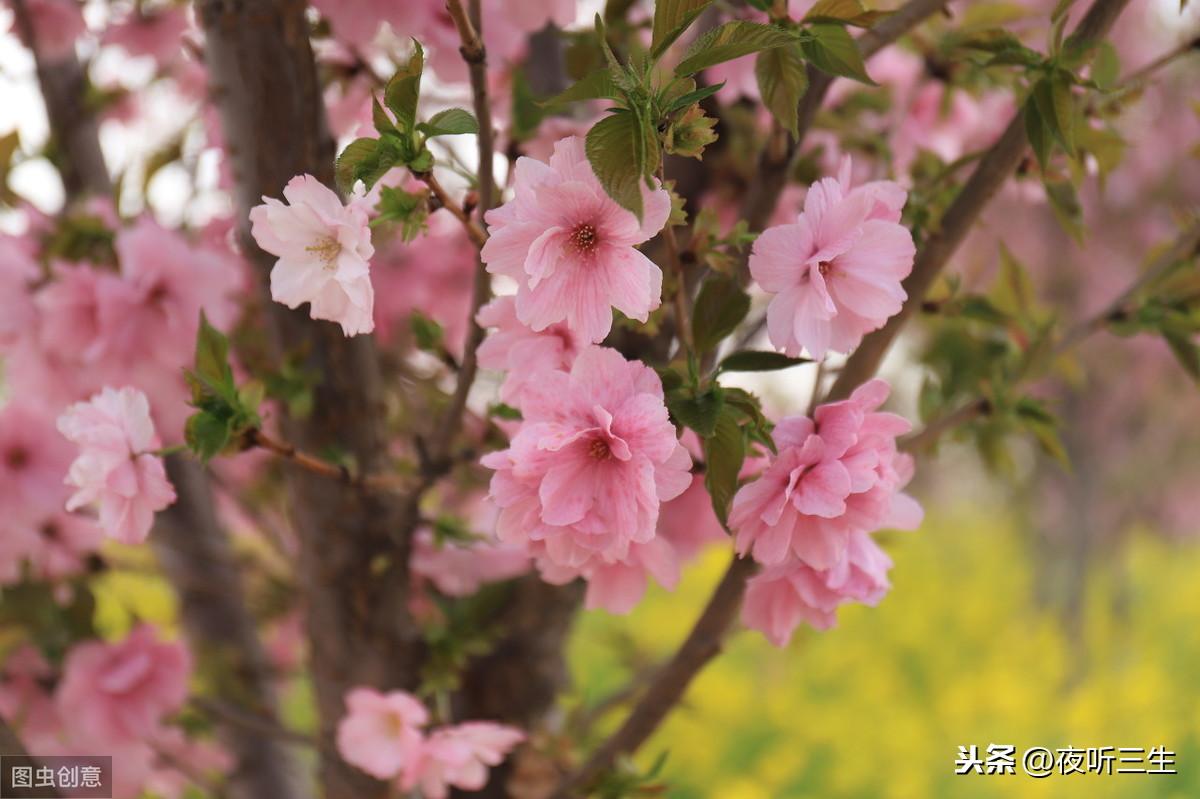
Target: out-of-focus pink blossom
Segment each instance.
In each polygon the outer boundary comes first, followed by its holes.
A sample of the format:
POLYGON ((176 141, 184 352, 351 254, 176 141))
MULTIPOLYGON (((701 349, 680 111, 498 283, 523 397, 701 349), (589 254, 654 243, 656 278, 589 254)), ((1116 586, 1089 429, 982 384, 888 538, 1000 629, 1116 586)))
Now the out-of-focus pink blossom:
POLYGON ((852 600, 874 606, 886 593, 889 587, 887 573, 893 563, 866 532, 854 531, 849 534, 845 555, 831 568, 818 571, 797 558, 767 568, 749 580, 742 610, 742 621, 746 626, 761 631, 775 646, 786 646, 798 624, 805 621, 817 630, 830 629, 836 622, 836 611, 839 605, 852 600))
POLYGON ((397 3, 390 0, 312 0, 312 4, 330 24, 334 35, 346 43, 359 47, 370 45, 375 39, 385 23, 398 29, 405 17, 414 12, 422 13, 423 9, 414 9, 409 6, 420 6, 420 2, 412 3, 397 3))
POLYGON ((624 558, 631 543, 645 543, 654 537, 660 503, 676 497, 690 485, 690 455, 679 444, 665 408, 661 382, 653 370, 641 363, 626 361, 618 352, 607 348, 590 347, 579 354, 570 372, 551 371, 525 392, 522 404, 523 421, 509 449, 484 456, 483 465, 495 470, 489 495, 501 509, 497 529, 500 540, 521 544, 540 541, 550 562, 577 569, 597 553, 617 561, 624 558))
POLYGON ((372 332, 374 325, 373 318, 374 292, 370 277, 369 260, 374 253, 366 210, 357 196, 344 206, 337 194, 310 175, 293 177, 284 190, 287 205, 276 199, 264 197, 264 203, 251 210, 252 233, 260 247, 279 258, 271 272, 272 299, 293 309, 308 301, 311 318, 338 322, 347 336, 372 332))
POLYGON ((67 492, 62 484, 72 458, 71 446, 55 433, 53 419, 27 399, 18 399, 0 408, 0 507, 4 508, 5 522, 30 521, 32 516, 61 508, 67 492))
POLYGON ((181 6, 168 6, 151 12, 134 11, 121 20, 110 24, 105 31, 102 38, 104 44, 119 47, 132 56, 148 56, 161 65, 166 65, 180 54, 184 34, 188 27, 187 10, 181 6))
POLYGON ((119 390, 106 388, 86 402, 76 403, 59 417, 58 430, 81 450, 67 473, 67 483, 77 489, 67 502, 68 511, 92 504, 98 505, 100 523, 106 534, 126 543, 139 543, 145 539, 152 525, 154 513, 165 508, 175 500, 175 491, 167 479, 162 459, 153 453, 160 445, 150 417, 148 400, 141 391, 127 387, 119 390))
MULTIPOLYGON (((40 57, 48 61, 57 61, 73 54, 76 40, 87 30, 80 4, 72 0, 25 0, 25 12, 29 18, 36 44, 36 50, 40 57)), ((22 40, 26 46, 30 46, 20 26, 16 26, 22 40)))
POLYGON ((662 270, 634 247, 661 231, 670 213, 670 199, 665 189, 643 190, 645 207, 642 222, 608 197, 593 173, 580 138, 573 137, 559 141, 548 165, 524 156, 516 162, 513 199, 487 214, 491 235, 481 253, 490 272, 508 276, 517 282, 516 311, 518 318, 537 332, 561 321, 589 342, 600 342, 611 330, 613 306, 629 317, 644 322, 661 301, 662 270))
POLYGON ((347 714, 338 725, 337 734, 338 751, 347 762, 379 779, 390 779, 399 775, 406 765, 416 759, 423 740, 420 729, 428 722, 428 712, 418 699, 403 691, 394 691, 385 694, 370 688, 360 687, 352 690, 346 695, 347 714))
POLYGON ((452 787, 467 791, 477 791, 486 786, 489 768, 498 765, 511 750, 525 738, 524 734, 517 729, 491 722, 478 721, 465 723, 436 730, 420 746, 417 755, 405 766, 401 782, 402 789, 409 791, 419 788, 421 796, 427 799, 446 799, 452 787))
POLYGON ((36 263, 20 240, 12 237, 0 237, 0 348, 9 346, 34 323, 35 311, 30 287, 39 276, 40 272, 36 263))
POLYGON ((505 371, 505 379, 500 389, 500 398, 504 402, 518 407, 526 389, 535 384, 542 372, 548 370, 568 371, 579 351, 588 344, 563 323, 556 323, 537 333, 522 323, 517 317, 514 297, 502 296, 494 299, 481 309, 476 318, 481 327, 494 328, 478 349, 479 364, 484 368, 505 371))
POLYGON ((430 581, 443 594, 449 596, 469 596, 475 593, 485 584, 511 579, 527 572, 530 567, 530 557, 522 547, 483 539, 465 544, 449 541, 438 546, 431 530, 424 528, 418 532, 410 562, 411 572, 430 581))
POLYGON ((761 477, 742 487, 734 497, 729 519, 739 554, 751 552, 758 562, 773 566, 794 557, 816 570, 830 570, 845 558, 850 536, 854 531, 869 532, 885 527, 912 528, 920 524, 921 512, 915 501, 900 492, 912 475, 912 458, 897 451, 895 437, 911 429, 907 421, 896 415, 877 411, 890 392, 885 381, 876 378, 857 389, 848 400, 822 405, 816 410, 813 420, 800 416, 784 418, 773 431, 778 450, 761 477))
POLYGON ((143 624, 133 629, 125 639, 116 643, 90 641, 76 645, 68 654, 63 666, 63 676, 56 693, 56 701, 63 718, 69 718, 74 732, 100 744, 146 739, 158 730, 164 717, 180 708, 187 696, 187 685, 191 668, 191 657, 182 642, 166 642, 159 640, 153 627, 143 624))
POLYGON ((749 263, 752 277, 773 296, 768 307, 768 332, 773 345, 795 357, 805 349, 818 360, 829 350, 845 353, 855 348, 865 333, 880 327, 899 310, 907 296, 900 283, 911 272, 915 249, 910 232, 898 223, 907 193, 895 182, 879 181, 852 187, 850 183, 851 162, 846 158, 837 179, 826 178, 811 186, 805 199, 804 211, 795 223, 769 228, 755 241, 749 263))

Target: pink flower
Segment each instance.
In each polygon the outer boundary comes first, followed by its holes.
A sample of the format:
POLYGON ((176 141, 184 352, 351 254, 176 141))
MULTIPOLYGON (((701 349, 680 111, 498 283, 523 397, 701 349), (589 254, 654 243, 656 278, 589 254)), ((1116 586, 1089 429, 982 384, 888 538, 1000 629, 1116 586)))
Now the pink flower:
POLYGON ((12 237, 1 237, 0 242, 0 347, 8 347, 35 322, 35 312, 30 287, 40 274, 37 264, 20 241, 12 237))
POLYGON ((819 360, 829 350, 845 353, 855 348, 865 333, 880 327, 900 309, 907 295, 900 283, 911 272, 915 251, 910 232, 898 223, 907 193, 893 181, 876 181, 852 188, 850 184, 850 159, 845 158, 838 179, 825 178, 810 187, 803 210, 796 222, 769 228, 755 241, 749 263, 752 277, 773 296, 768 307, 768 332, 773 345, 795 357, 804 349, 819 360))
POLYGON ((54 433, 54 421, 28 400, 14 400, 0 409, 0 507, 4 508, 5 522, 12 523, 15 516, 24 521, 60 508, 66 494, 63 484, 72 455, 70 446, 54 433))
POLYGON ((346 207, 336 194, 310 175, 295 176, 283 191, 288 205, 264 196, 264 202, 250 211, 254 239, 263 249, 279 258, 271 273, 272 299, 293 308, 309 301, 311 318, 338 322, 347 336, 371 332, 374 326, 373 317, 374 293, 370 279, 369 260, 374 253, 366 211, 357 195, 346 207))
POLYGON ((662 272, 634 246, 646 241, 661 230, 670 214, 670 200, 666 190, 643 191, 645 208, 642 222, 607 196, 594 175, 585 154, 583 138, 571 137, 557 143, 548 165, 524 156, 516 162, 513 199, 487 214, 491 236, 481 252, 490 272, 506 275, 517 282, 516 311, 519 320, 539 332, 560 321, 587 342, 600 342, 611 330, 613 307, 642 323, 661 302, 662 272))
POLYGON ((494 329, 479 347, 478 354, 480 367, 507 372, 500 390, 501 401, 518 407, 526 390, 535 384, 545 370, 569 370, 578 352, 587 345, 563 323, 556 323, 539 332, 534 331, 520 322, 517 317, 515 301, 510 295, 496 298, 480 309, 476 319, 481 326, 494 329))
POLYGON ((530 559, 524 548, 485 539, 465 544, 449 541, 438 546, 430 529, 424 528, 418 532, 410 562, 410 571, 432 582, 439 592, 447 596, 469 596, 477 592, 482 585, 510 579, 525 573, 530 569, 530 559))
POLYGON ((175 492, 166 476, 162 459, 151 452, 160 446, 150 417, 148 399, 140 391, 128 387, 118 390, 107 387, 87 401, 74 404, 58 419, 58 430, 69 440, 79 446, 81 452, 70 467, 66 482, 77 489, 67 502, 67 510, 98 503, 100 524, 107 534, 126 543, 139 543, 145 539, 153 522, 153 514, 175 501, 175 492))
POLYGON ((183 36, 188 27, 187 13, 184 7, 166 7, 153 12, 135 11, 119 22, 111 24, 106 28, 103 37, 104 44, 120 47, 132 56, 149 56, 161 65, 169 62, 180 53, 183 36))
POLYGON ((346 694, 347 714, 340 722, 337 731, 337 743, 339 754, 350 764, 379 779, 389 779, 397 776, 415 758, 424 740, 420 728, 428 722, 428 713, 419 700, 404 691, 396 691, 385 694, 370 688, 358 687, 346 694))
POLYGON ((500 764, 509 751, 524 739, 524 734, 517 729, 490 722, 475 721, 436 730, 419 748, 418 755, 406 765, 401 782, 402 789, 409 791, 419 788, 423 799, 446 799, 451 787, 466 791, 477 791, 486 786, 489 768, 500 764))
POLYGON ((909 430, 909 423, 901 417, 876 411, 890 393, 886 382, 877 378, 858 388, 848 400, 819 406, 812 421, 802 415, 781 420, 773 432, 778 452, 760 477, 742 487, 734 497, 729 519, 739 553, 751 552, 756 560, 768 566, 779 564, 794 556, 815 570, 833 569, 845 557, 850 536, 854 531, 869 532, 887 526, 910 529, 920 524, 921 512, 915 501, 899 492, 912 476, 912 457, 897 452, 895 437, 909 430))
POLYGON ((145 739, 159 729, 163 717, 178 710, 186 698, 191 659, 182 642, 160 642, 152 626, 143 624, 137 627, 123 640, 117 643, 92 641, 76 645, 67 655, 63 668, 63 677, 56 693, 56 701, 60 712, 80 734, 99 744, 145 739))
POLYGON ((618 561, 626 556, 631 543, 644 543, 654 538, 660 503, 680 495, 691 482, 689 454, 678 442, 665 408, 661 382, 653 370, 641 363, 627 361, 615 350, 591 346, 579 354, 570 372, 550 371, 525 392, 522 405, 523 421, 509 449, 484 456, 483 465, 495 470, 489 494, 501 509, 497 527, 499 539, 514 543, 541 542, 550 561, 565 567, 579 568, 597 553, 618 561))
POLYGON ((866 532, 853 531, 848 538, 845 556, 829 569, 817 570, 797 559, 767 568, 750 579, 742 609, 742 621, 746 626, 763 632, 775 646, 785 646, 802 620, 818 630, 828 629, 835 625, 837 606, 849 600, 871 605, 877 604, 889 588, 887 573, 893 563, 866 532))

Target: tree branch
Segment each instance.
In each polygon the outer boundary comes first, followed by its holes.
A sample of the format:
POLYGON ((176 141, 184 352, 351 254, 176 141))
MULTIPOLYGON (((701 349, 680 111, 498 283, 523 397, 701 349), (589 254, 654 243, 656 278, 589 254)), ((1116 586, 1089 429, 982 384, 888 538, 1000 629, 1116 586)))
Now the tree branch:
MULTIPOLYGON (((493 206, 495 198, 494 162, 495 154, 494 134, 489 101, 485 50, 480 34, 483 25, 480 0, 470 0, 469 14, 461 0, 447 0, 447 8, 460 35, 462 56, 468 65, 475 115, 479 123, 478 152, 479 219, 483 218, 493 206)), ((433 468, 438 468, 445 459, 462 424, 469 394, 478 373, 478 349, 485 336, 485 331, 476 321, 477 312, 491 297, 491 281, 482 259, 477 258, 468 322, 468 330, 455 389, 444 417, 431 439, 429 448, 433 468)))
MULTIPOLYGON (((899 332, 920 306, 927 292, 946 265, 986 206, 1017 168, 1025 156, 1028 146, 1023 111, 1019 110, 997 142, 985 153, 964 186, 943 216, 937 229, 930 233, 917 253, 912 272, 903 284, 908 298, 901 310, 880 329, 868 335, 847 361, 827 398, 833 400, 845 398, 855 388, 873 375, 899 332)), ((1096 45, 1113 24, 1129 0, 1096 0, 1065 46, 1087 47, 1096 45)))
MULTIPOLYGON (((1099 311, 1070 328, 1056 344, 1051 360, 1066 354, 1087 338, 1105 327, 1121 315, 1129 311, 1129 304, 1141 291, 1166 275, 1181 262, 1200 255, 1200 220, 1184 231, 1170 247, 1156 258, 1125 290, 1099 311)), ((928 423, 923 429, 909 436, 900 443, 907 451, 920 451, 932 445, 946 432, 990 413, 990 404, 984 397, 978 397, 928 423)), ((1039 375, 1023 374, 1011 385, 1016 386, 1039 375)))
POLYGON ((416 178, 426 183, 442 207, 458 219, 477 248, 481 248, 486 241, 487 235, 481 226, 470 218, 470 213, 451 198, 432 172, 414 174, 416 178))
POLYGON ((397 477, 387 474, 378 474, 356 475, 347 466, 333 463, 270 436, 259 429, 255 428, 245 433, 245 441, 249 446, 261 448, 298 467, 323 477, 371 491, 400 493, 408 489, 397 477))

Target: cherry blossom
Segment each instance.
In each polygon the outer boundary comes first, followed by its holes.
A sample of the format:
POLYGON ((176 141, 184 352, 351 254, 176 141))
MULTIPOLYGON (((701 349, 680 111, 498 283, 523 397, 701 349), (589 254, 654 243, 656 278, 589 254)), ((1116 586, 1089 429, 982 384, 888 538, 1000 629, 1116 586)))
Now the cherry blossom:
POLYGON ((370 278, 369 260, 374 253, 366 209, 357 194, 344 206, 337 194, 310 175, 293 177, 283 192, 287 204, 268 197, 250 212, 253 235, 259 246, 279 259, 271 271, 272 299, 294 309, 308 301, 311 318, 338 322, 347 336, 371 332, 374 327, 373 315, 374 293, 370 278))
POLYGON ((845 554, 832 568, 817 570, 796 558, 765 569, 750 579, 742 609, 742 621, 746 626, 763 632, 775 646, 786 646, 798 624, 805 621, 817 630, 830 629, 836 622, 836 611, 839 605, 852 600, 874 606, 889 589, 887 573, 893 563, 866 532, 852 531, 848 538, 845 554))
POLYGON ((828 350, 845 353, 855 349, 864 334, 882 326, 901 306, 907 295, 900 283, 912 270, 915 249, 910 232, 898 223, 907 194, 896 182, 878 181, 852 187, 850 180, 851 163, 848 156, 842 163, 838 178, 826 178, 810 186, 803 209, 796 222, 768 228, 754 243, 749 263, 751 274, 762 288, 773 295, 768 308, 768 331, 772 345, 795 357, 805 349, 815 358, 822 359, 828 350))
POLYGON ((337 734, 338 751, 347 762, 379 779, 388 779, 398 776, 403 768, 416 757, 423 740, 420 729, 428 722, 428 711, 417 698, 403 691, 385 693, 359 686, 346 694, 347 714, 338 725, 337 734))
POLYGON ((583 138, 571 137, 558 142, 548 164, 524 156, 516 161, 513 199, 487 214, 491 235, 481 253, 489 271, 508 276, 517 282, 516 317, 539 333, 555 323, 565 321, 567 327, 588 342, 600 342, 611 331, 613 307, 629 317, 644 322, 661 301, 662 271, 635 247, 660 232, 670 214, 670 199, 665 189, 644 190, 644 214, 641 222, 607 195, 596 178, 585 155, 583 138))
POLYGON ((514 297, 504 296, 496 298, 479 310, 476 319, 481 326, 494 329, 479 347, 478 358, 481 367, 506 372, 499 396, 503 402, 516 406, 520 404, 526 389, 535 384, 544 370, 569 370, 579 351, 588 344, 563 323, 556 323, 536 333, 517 319, 514 297))
MULTIPOLYGON (((29 18, 39 57, 52 61, 61 60, 74 54, 74 46, 77 39, 87 31, 80 5, 74 0, 26 0, 25 11, 29 18)), ((24 32, 19 30, 22 40, 25 40, 24 32)))
POLYGON ((549 371, 523 396, 523 423, 507 450, 486 455, 482 464, 494 470, 489 494, 501 509, 497 529, 500 540, 516 543, 541 542, 550 561, 561 566, 579 568, 597 553, 616 560, 624 558, 631 543, 645 543, 654 537, 660 504, 679 495, 691 484, 691 458, 677 440, 664 404, 661 382, 653 370, 641 363, 627 361, 615 350, 591 346, 578 355, 570 371, 549 371))
POLYGON ((766 565, 781 564, 793 556, 816 570, 832 569, 844 559, 852 532, 870 532, 886 526, 908 529, 918 526, 922 514, 916 502, 899 491, 912 475, 912 457, 898 452, 894 439, 911 428, 903 418, 876 410, 889 395, 888 383, 876 378, 857 389, 848 400, 818 406, 813 419, 801 416, 787 417, 775 427, 774 437, 778 450, 761 476, 742 487, 734 497, 729 519, 739 554, 751 552, 756 560, 766 565))
POLYGON ((99 521, 106 534, 126 543, 139 543, 145 539, 152 525, 154 513, 165 508, 175 500, 175 492, 167 478, 162 459, 152 452, 160 446, 149 412, 149 404, 145 394, 133 388, 112 389, 107 387, 87 401, 74 404, 59 417, 58 430, 70 441, 79 446, 80 453, 70 466, 66 481, 77 490, 67 501, 68 511, 94 504, 99 506, 99 521))
POLYGON ((491 722, 475 721, 435 730, 420 746, 416 757, 409 761, 404 770, 400 786, 405 790, 419 789, 424 799, 445 799, 452 787, 467 791, 478 791, 486 785, 490 768, 501 763, 508 752, 525 738, 522 732, 514 728, 491 722))
POLYGON ((182 642, 161 642, 152 626, 143 624, 136 627, 121 641, 114 643, 91 641, 79 644, 70 650, 63 665, 63 676, 55 697, 59 711, 79 733, 96 742, 117 744, 150 736, 160 727, 163 717, 179 709, 186 698, 192 659, 182 642))

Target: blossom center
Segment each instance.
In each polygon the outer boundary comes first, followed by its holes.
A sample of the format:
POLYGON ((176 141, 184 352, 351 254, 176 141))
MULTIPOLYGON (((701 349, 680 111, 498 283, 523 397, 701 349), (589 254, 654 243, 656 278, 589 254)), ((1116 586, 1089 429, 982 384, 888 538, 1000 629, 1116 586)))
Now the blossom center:
POLYGON ((305 248, 307 252, 311 253, 321 261, 324 269, 331 271, 336 270, 336 260, 342 249, 341 245, 333 236, 323 236, 315 244, 311 244, 305 248))
POLYGON ((599 238, 597 229, 592 223, 581 223, 574 228, 569 236, 572 244, 579 253, 586 255, 590 255, 596 250, 599 238))
POLYGON ((612 453, 607 441, 602 438, 595 438, 591 443, 588 451, 590 456, 596 460, 606 460, 612 458, 612 453))
POLYGON ((817 266, 818 271, 822 277, 826 277, 832 269, 832 263, 829 261, 820 261, 817 266))
POLYGON ((27 466, 30 460, 30 454, 28 450, 20 446, 9 449, 5 454, 5 463, 8 468, 15 471, 22 469, 27 466))

